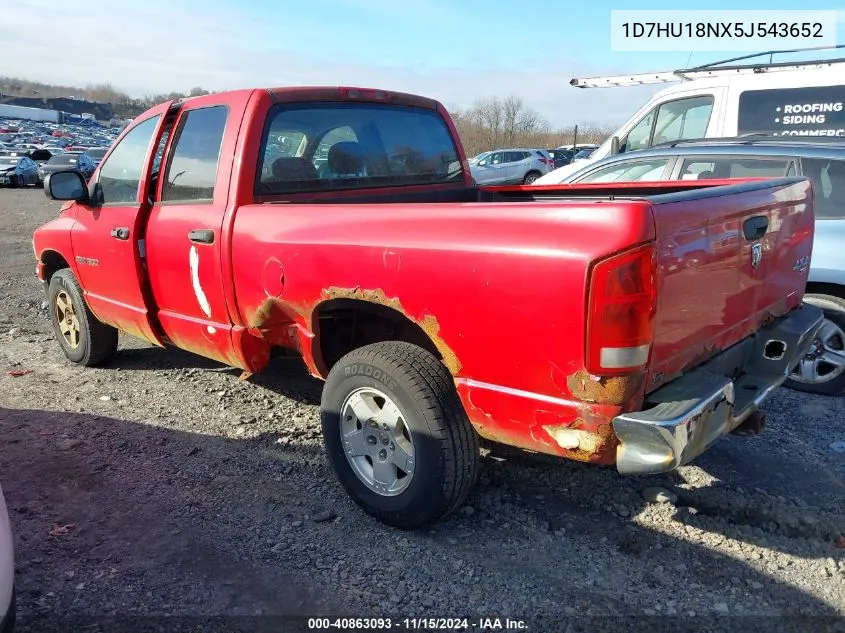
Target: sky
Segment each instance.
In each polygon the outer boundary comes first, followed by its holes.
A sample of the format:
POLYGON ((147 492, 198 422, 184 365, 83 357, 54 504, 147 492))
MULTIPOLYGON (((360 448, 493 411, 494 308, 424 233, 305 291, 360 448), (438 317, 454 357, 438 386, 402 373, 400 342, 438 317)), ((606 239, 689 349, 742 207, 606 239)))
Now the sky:
MULTIPOLYGON (((133 96, 202 87, 212 91, 259 86, 310 85, 354 85, 407 91, 439 99, 449 107, 468 107, 481 98, 516 94, 555 126, 622 123, 639 108, 658 87, 631 87, 576 89, 568 83, 574 77, 668 70, 734 57, 730 52, 687 51, 652 53, 610 51, 610 11, 616 9, 668 10, 680 8, 677 2, 564 2, 557 0, 530 3, 507 0, 223 0, 90 0, 72 5, 51 0, 14 0, 14 11, 4 11, 0 25, 0 73, 46 82, 82 86, 107 82, 133 96)), ((794 9, 799 6, 792 0, 748 0, 738 7, 736 1, 710 0, 700 8, 760 10, 794 9)), ((845 2, 817 0, 803 9, 838 9, 838 43, 845 43, 845 2)))

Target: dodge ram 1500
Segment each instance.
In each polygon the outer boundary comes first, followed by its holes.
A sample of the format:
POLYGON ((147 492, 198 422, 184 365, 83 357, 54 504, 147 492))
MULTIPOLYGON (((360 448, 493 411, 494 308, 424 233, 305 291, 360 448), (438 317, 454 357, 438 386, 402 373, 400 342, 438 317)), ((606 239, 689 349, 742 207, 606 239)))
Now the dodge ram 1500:
POLYGON ((687 463, 724 435, 758 417, 758 406, 787 376, 822 323, 822 311, 802 304, 813 237, 813 188, 801 178, 537 187, 475 188, 455 127, 441 103, 420 96, 360 88, 319 87, 239 90, 162 103, 137 117, 119 136, 87 183, 77 172, 52 172, 44 184, 49 198, 66 201, 57 218, 36 229, 33 244, 57 339, 68 360, 86 366, 104 363, 116 352, 120 330, 159 346, 174 345, 250 373, 262 371, 277 348, 299 353, 312 376, 324 380, 320 417, 327 454, 341 484, 362 509, 394 527, 416 528, 445 516, 460 505, 477 477, 480 439, 616 468, 622 473, 661 473, 687 463))

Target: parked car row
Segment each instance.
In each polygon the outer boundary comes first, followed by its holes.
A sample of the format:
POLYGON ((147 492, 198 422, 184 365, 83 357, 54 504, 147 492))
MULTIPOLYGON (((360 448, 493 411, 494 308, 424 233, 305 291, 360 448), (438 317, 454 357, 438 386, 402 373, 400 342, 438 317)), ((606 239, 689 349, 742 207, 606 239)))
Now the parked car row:
POLYGON ((32 121, 20 121, 0 120, 0 187, 19 187, 43 184, 46 174, 62 170, 74 170, 89 179, 116 136, 116 130, 92 127, 88 125, 56 124, 32 121))
POLYGON ((481 185, 530 184, 542 176, 554 170, 554 161, 548 150, 531 148, 512 148, 510 149, 496 150, 479 155, 470 162, 470 171, 475 182, 481 185))

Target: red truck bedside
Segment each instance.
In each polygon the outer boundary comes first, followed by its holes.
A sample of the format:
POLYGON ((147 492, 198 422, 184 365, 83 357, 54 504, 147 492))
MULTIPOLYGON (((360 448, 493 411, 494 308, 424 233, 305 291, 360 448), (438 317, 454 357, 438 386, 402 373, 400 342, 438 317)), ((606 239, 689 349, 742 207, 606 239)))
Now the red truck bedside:
POLYGON ((805 179, 529 187, 475 188, 453 123, 441 104, 423 97, 369 89, 321 87, 232 91, 164 103, 137 117, 117 139, 88 183, 72 172, 52 173, 44 184, 49 198, 68 201, 57 219, 37 228, 33 244, 58 340, 69 360, 87 366, 106 362, 116 350, 120 330, 159 346, 174 345, 254 374, 265 368, 275 348, 298 352, 312 375, 325 381, 320 414, 328 457, 342 485, 362 508, 390 525, 415 528, 445 516, 461 504, 478 473, 479 438, 581 461, 616 466, 621 473, 660 473, 687 463, 724 435, 757 416, 759 403, 784 380, 822 323, 821 311, 801 303, 808 269, 793 264, 810 256, 813 234, 812 189, 805 179))

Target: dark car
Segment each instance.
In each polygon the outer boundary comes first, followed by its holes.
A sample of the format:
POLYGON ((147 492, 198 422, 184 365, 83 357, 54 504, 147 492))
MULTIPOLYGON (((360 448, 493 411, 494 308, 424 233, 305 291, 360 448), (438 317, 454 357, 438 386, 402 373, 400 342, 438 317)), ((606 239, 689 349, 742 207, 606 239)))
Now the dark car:
POLYGON ((590 156, 596 148, 585 148, 576 153, 574 157, 573 156, 573 161, 577 161, 586 159, 590 157, 590 156))
POLYGON ((100 163, 108 150, 108 148, 93 147, 84 151, 83 153, 91 158, 95 164, 95 166, 99 166, 100 163))
POLYGON ((26 156, 21 154, 7 154, 5 155, 0 155, 0 186, 21 187, 38 184, 38 166, 33 160, 26 156))
POLYGON ((556 169, 570 163, 571 162, 575 152, 570 148, 559 148, 547 150, 551 156, 554 162, 553 168, 556 169))
POLYGON ((47 174, 59 171, 77 171, 87 180, 92 175, 96 168, 95 164, 92 158, 82 153, 65 153, 56 155, 51 158, 38 169, 38 178, 40 182, 43 182, 47 174))

